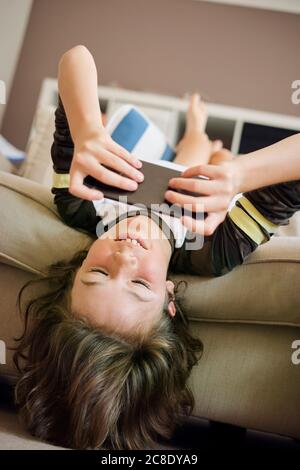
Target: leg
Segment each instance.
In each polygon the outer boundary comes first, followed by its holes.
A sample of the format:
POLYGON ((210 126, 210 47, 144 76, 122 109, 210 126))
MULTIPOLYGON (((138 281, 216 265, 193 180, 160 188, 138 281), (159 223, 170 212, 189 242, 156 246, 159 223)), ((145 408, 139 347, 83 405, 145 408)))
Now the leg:
POLYGON ((205 132, 205 130, 207 119, 207 114, 204 102, 200 100, 199 95, 195 94, 191 96, 186 118, 186 130, 184 136, 175 149, 178 152, 173 162, 189 167, 201 164, 206 164, 210 162, 210 158, 213 153, 222 148, 222 142, 220 141, 211 142, 205 132))

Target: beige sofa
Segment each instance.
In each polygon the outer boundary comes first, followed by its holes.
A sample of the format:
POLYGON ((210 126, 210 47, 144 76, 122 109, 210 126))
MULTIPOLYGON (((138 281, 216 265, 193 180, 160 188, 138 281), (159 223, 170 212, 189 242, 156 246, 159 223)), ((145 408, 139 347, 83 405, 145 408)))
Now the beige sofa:
MULTIPOLYGON (((191 328, 204 342, 204 355, 192 373, 190 381, 196 400, 194 416, 284 435, 300 439, 300 412, 299 403, 300 381, 300 366, 294 365, 291 360, 293 340, 300 339, 300 291, 299 287, 300 271, 300 237, 273 237, 273 239, 250 256, 244 265, 225 276, 217 278, 184 277, 188 280, 188 288, 185 295, 185 307, 191 321, 191 328)), ((13 336, 19 334, 22 328, 22 320, 16 314, 15 302, 18 290, 28 280, 45 271, 45 267, 56 260, 69 258, 74 251, 88 247, 93 240, 89 235, 69 228, 60 219, 53 204, 51 194, 48 188, 25 178, 0 171, 1 228, 0 247, 0 338, 9 346, 13 345, 13 336)), ((0 448, 46 448, 47 444, 40 443, 31 438, 17 423, 15 413, 2 410, 0 414, 0 448)), ((11 358, 11 352, 7 351, 6 364, 0 365, 0 380, 13 381, 16 374, 11 358)))
MULTIPOLYGON (((189 382, 196 398, 194 416, 300 439, 300 365, 294 365, 291 360, 293 340, 300 340, 300 213, 291 220, 290 226, 280 228, 278 235, 251 255, 244 265, 225 276, 217 278, 186 277, 189 286, 185 294, 185 308, 191 322, 191 328, 204 342, 204 355, 193 371, 189 382)), ((25 282, 43 272, 47 265, 63 258, 67 259, 77 250, 88 247, 93 240, 89 235, 69 228, 61 221, 53 204, 50 190, 52 169, 49 156, 54 128, 54 108, 49 106, 37 109, 34 122, 34 131, 26 149, 28 159, 18 171, 0 157, 0 190, 1 212, 0 255, 0 339, 10 346, 14 343, 12 338, 22 332, 22 321, 16 313, 15 302, 18 291, 25 282)), ((0 405, 0 449, 41 449, 54 447, 46 443, 42 443, 30 436, 19 423, 16 413, 0 405)), ((14 383, 16 372, 13 366, 11 352, 7 351, 6 364, 0 364, 0 386, 5 382, 14 383)))

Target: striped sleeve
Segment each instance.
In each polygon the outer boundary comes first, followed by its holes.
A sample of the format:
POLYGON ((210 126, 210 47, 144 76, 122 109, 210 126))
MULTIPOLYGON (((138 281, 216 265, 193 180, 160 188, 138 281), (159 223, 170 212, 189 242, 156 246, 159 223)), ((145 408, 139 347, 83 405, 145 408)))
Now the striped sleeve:
POLYGON ((100 219, 96 212, 95 208, 92 202, 76 197, 69 193, 70 177, 69 173, 74 151, 74 146, 63 104, 60 95, 58 97, 58 105, 55 112, 55 131, 53 137, 53 142, 51 148, 51 155, 53 163, 53 185, 51 190, 54 195, 54 200, 59 214, 66 224, 72 227, 84 230, 94 235, 96 234, 96 226, 100 219))
POLYGON ((204 238, 204 242, 201 250, 186 250, 186 244, 174 253, 171 262, 171 271, 189 274, 208 275, 220 276, 228 273, 235 267, 242 264, 247 257, 255 250, 270 239, 281 225, 287 225, 290 219, 300 208, 300 180, 273 185, 245 193, 238 199, 232 209, 228 212, 224 221, 220 224, 212 235, 204 238))
POLYGON ((54 175, 55 181, 58 187, 66 187, 64 177, 61 178, 60 175, 68 175, 73 156, 74 148, 74 144, 71 135, 65 111, 60 95, 58 95, 58 105, 55 111, 55 131, 53 135, 53 142, 51 148, 51 158, 52 156, 54 175))
POLYGON ((275 234, 280 225, 287 225, 290 219, 296 212, 300 210, 300 180, 263 187, 253 191, 244 193, 236 202, 232 209, 228 213, 225 220, 217 229, 213 235, 211 257, 212 273, 217 276, 228 272, 238 265, 242 264, 245 259, 259 246, 267 242, 275 234))
MULTIPOLYGON (((72 139, 66 114, 60 95, 58 95, 58 104, 55 114, 55 127, 54 138, 51 150, 51 155, 53 163, 53 181, 52 192, 54 195, 54 201, 61 216, 68 225, 86 230, 93 234, 95 233, 97 224, 101 218, 97 213, 94 205, 92 201, 85 201, 70 194, 68 190, 70 183, 70 171, 74 150, 74 144, 72 139)), ((140 109, 130 105, 123 105, 114 111, 105 127, 113 140, 129 151, 136 154, 141 158, 145 160, 172 160, 175 154, 159 127, 146 116, 140 109)), ((88 176, 84 181, 84 185, 92 186, 88 176)))

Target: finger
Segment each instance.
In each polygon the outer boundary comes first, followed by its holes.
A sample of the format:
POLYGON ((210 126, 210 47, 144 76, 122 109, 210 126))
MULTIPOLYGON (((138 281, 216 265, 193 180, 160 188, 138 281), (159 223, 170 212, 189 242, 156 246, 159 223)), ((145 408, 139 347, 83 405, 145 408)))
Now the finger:
MULTIPOLYGON (((99 162, 112 169, 125 175, 130 178, 134 179, 136 181, 141 182, 144 180, 144 176, 142 172, 138 170, 128 163, 123 159, 107 150, 103 149, 99 150, 95 155, 99 162)), ((91 160, 87 157, 84 164, 87 166, 90 164, 91 160)))
POLYGON ((190 178, 183 178, 177 177, 179 178, 173 178, 169 180, 169 188, 175 189, 186 190, 191 192, 198 193, 199 195, 203 194, 208 195, 214 194, 222 189, 219 181, 215 180, 209 180, 190 178))
POLYGON ((212 235, 220 223, 225 219, 226 213, 209 213, 205 220, 196 220, 188 216, 182 216, 181 220, 184 226, 189 230, 193 232, 201 235, 206 236, 212 235))
POLYGON ((205 233, 205 235, 210 235, 214 233, 219 224, 223 222, 226 216, 227 211, 223 211, 219 212, 213 212, 209 213, 204 221, 205 233))
POLYGON ((186 169, 181 175, 182 177, 186 177, 199 176, 199 175, 204 176, 211 178, 215 178, 222 177, 224 173, 224 171, 221 166, 208 164, 209 165, 197 165, 197 166, 186 169))
MULTIPOLYGON (((201 203, 199 204, 200 197, 196 197, 182 194, 177 192, 168 190, 165 194, 165 199, 170 203, 179 205, 184 209, 195 212, 199 211, 204 211, 204 207, 201 203)), ((212 197, 211 195, 210 198, 212 197)))
POLYGON ((226 201, 222 195, 209 196, 197 197, 181 194, 174 191, 168 190, 165 194, 165 199, 171 203, 180 205, 182 207, 186 206, 187 210, 191 210, 195 212, 199 211, 212 212, 223 210, 227 208, 226 201))
POLYGON ((204 235, 204 220, 196 220, 189 216, 184 216, 180 218, 182 223, 189 231, 200 234, 200 235, 204 235))
POLYGON ((125 177, 118 174, 106 168, 94 160, 90 160, 88 174, 92 176, 99 181, 105 184, 120 188, 120 189, 132 191, 132 190, 136 190, 138 186, 137 182, 125 177))
POLYGON ((108 143, 107 145, 107 149, 123 159, 128 163, 131 165, 133 165, 137 168, 141 168, 142 166, 142 162, 132 154, 123 147, 111 139, 108 143))
POLYGON ((84 178, 88 175, 78 169, 70 172, 70 183, 69 192, 73 195, 80 198, 87 200, 101 200, 104 196, 102 192, 98 190, 89 188, 85 185, 83 183, 84 178))

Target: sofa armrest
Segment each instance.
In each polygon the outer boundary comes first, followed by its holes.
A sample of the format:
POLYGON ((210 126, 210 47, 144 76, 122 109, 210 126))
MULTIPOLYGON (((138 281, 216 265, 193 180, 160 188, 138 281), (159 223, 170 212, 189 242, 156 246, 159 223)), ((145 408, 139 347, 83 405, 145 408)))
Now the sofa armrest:
POLYGON ((88 248, 94 239, 86 233, 70 228, 62 221, 57 212, 50 189, 42 185, 22 177, 0 171, 1 224, 0 239, 0 261, 5 263, 36 274, 43 274, 49 265, 63 259, 70 259, 76 252, 88 248))
POLYGON ((8 172, 9 173, 13 173, 14 169, 14 165, 9 161, 0 153, 0 171, 8 172))
MULTIPOLYGON (((184 276, 187 283, 187 288, 183 295, 183 304, 191 319, 208 321, 217 321, 249 323, 267 323, 300 326, 299 306, 300 302, 300 292, 298 279, 300 279, 300 237, 273 237, 269 242, 261 246, 247 258, 243 265, 237 267, 229 273, 219 277, 184 276)), ((175 281, 179 281, 182 276, 171 276, 175 281)))

